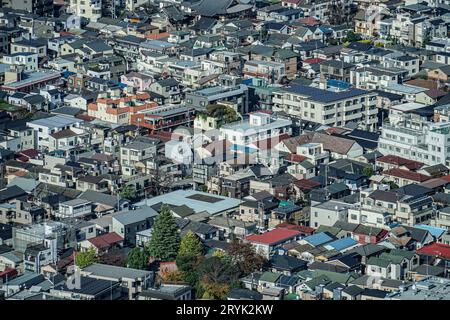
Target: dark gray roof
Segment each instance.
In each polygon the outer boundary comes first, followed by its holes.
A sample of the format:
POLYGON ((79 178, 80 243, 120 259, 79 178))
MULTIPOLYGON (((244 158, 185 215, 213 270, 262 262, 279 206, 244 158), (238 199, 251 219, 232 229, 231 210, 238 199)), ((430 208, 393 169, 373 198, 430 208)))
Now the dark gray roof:
POLYGON ((67 106, 63 107, 62 107, 52 110, 51 113, 56 114, 62 114, 67 115, 74 116, 82 112, 82 110, 78 108, 70 107, 65 107, 67 106))
POLYGON ((96 279, 94 278, 81 276, 80 281, 80 289, 74 288, 68 288, 67 284, 64 283, 55 287, 55 290, 65 291, 69 291, 74 292, 80 294, 95 296, 100 294, 107 290, 111 289, 110 288, 118 286, 119 284, 118 282, 100 279, 96 279))
POLYGON ((220 1, 214 0, 201 0, 201 1, 191 6, 193 7, 191 8, 198 12, 201 16, 212 17, 216 15, 222 14, 226 14, 227 13, 227 9, 232 5, 233 1, 234 0, 224 0, 220 1))
POLYGON ((12 186, 10 187, 5 188, 1 190, 0 191, 0 202, 4 202, 9 200, 18 198, 19 197, 25 196, 27 193, 22 189, 17 186, 12 186))
POLYGON ((228 295, 228 297, 236 300, 262 300, 264 296, 260 293, 256 291, 242 288, 234 288, 232 289, 231 289, 228 295))
POLYGON ((357 253, 362 256, 370 256, 385 251, 387 248, 383 246, 372 244, 366 244, 354 248, 348 251, 348 253, 352 253, 353 252, 357 253))
POLYGON ((296 86, 289 87, 284 90, 289 92, 306 96, 311 100, 319 102, 328 103, 339 100, 346 99, 366 94, 368 91, 363 90, 355 88, 351 88, 347 90, 338 92, 330 91, 313 87, 305 86, 301 86, 294 85, 296 86))
POLYGON ((292 256, 284 255, 274 255, 270 260, 269 262, 272 268, 279 270, 295 272, 306 268, 307 262, 303 260, 296 258, 292 256))
POLYGON ((342 291, 345 293, 351 296, 356 296, 362 293, 363 291, 363 289, 355 285, 351 285, 347 287, 342 291))
MULTIPOLYGON (((90 190, 81 193, 78 198, 90 201, 94 203, 103 204, 107 205, 113 208, 117 206, 117 197, 103 193, 90 190)), ((123 199, 120 200, 123 201, 123 199)))
POLYGON ((398 199, 399 198, 397 194, 396 193, 391 191, 375 190, 375 191, 371 193, 368 197, 372 199, 377 200, 388 202, 396 202, 398 199))

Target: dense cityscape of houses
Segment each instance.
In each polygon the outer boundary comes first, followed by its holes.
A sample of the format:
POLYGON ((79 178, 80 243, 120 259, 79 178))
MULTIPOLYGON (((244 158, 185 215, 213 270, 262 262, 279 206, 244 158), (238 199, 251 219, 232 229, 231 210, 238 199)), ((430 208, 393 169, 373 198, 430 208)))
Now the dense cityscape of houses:
POLYGON ((0 300, 180 300, 217 299, 240 300, 450 300, 450 0, 4 0, 0 2, 0 300))

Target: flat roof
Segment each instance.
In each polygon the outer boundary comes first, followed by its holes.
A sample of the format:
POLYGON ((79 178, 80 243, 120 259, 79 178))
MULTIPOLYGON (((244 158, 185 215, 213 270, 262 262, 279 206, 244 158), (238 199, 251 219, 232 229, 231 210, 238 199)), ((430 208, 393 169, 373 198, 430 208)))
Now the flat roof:
POLYGON ((161 203, 176 206, 186 205, 197 213, 205 211, 212 215, 236 208, 239 206, 242 201, 238 199, 231 198, 193 190, 178 190, 170 193, 147 199, 135 205, 138 206, 152 206, 161 203))
POLYGON ((130 279, 143 278, 148 276, 153 272, 149 271, 141 270, 123 267, 114 266, 105 264, 95 263, 82 269, 82 273, 95 276, 107 278, 121 279, 122 278, 132 278, 130 279))
POLYGON ((17 89, 31 85, 34 83, 38 83, 53 79, 55 79, 61 77, 61 74, 58 72, 54 72, 42 71, 40 72, 35 72, 26 74, 26 78, 22 80, 12 83, 3 85, 2 87, 6 89, 17 89))
POLYGON ((56 116, 40 119, 28 122, 27 121, 27 125, 34 125, 46 127, 51 128, 56 127, 60 128, 61 127, 65 127, 79 122, 83 122, 83 120, 68 116, 62 115, 56 115, 56 116))

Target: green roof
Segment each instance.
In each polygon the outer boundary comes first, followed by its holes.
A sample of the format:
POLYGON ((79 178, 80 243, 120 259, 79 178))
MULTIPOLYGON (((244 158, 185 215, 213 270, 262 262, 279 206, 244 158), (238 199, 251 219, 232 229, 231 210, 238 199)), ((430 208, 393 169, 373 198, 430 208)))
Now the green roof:
POLYGON ((266 272, 264 272, 259 279, 260 281, 269 282, 275 283, 281 275, 280 273, 266 272))
POLYGON ((379 256, 379 257, 383 259, 388 260, 395 264, 400 264, 405 258, 409 260, 411 260, 415 253, 411 251, 407 251, 394 249, 389 252, 390 253, 384 252, 379 256))
POLYGON ((19 107, 10 104, 3 101, 0 101, 0 110, 2 110, 12 112, 18 111, 18 110, 23 108, 19 107))
POLYGON ((376 257, 372 257, 368 259, 367 265, 372 265, 384 268, 387 268, 391 262, 390 261, 390 260, 380 258, 376 257))
POLYGON ((315 233, 327 232, 335 236, 341 231, 341 229, 336 227, 330 226, 320 225, 316 231, 315 233))
POLYGON ((294 293, 291 293, 287 294, 285 297, 284 295, 284 300, 300 300, 300 296, 294 293))
POLYGON ((281 49, 276 52, 274 56, 281 59, 285 59, 289 58, 296 57, 299 55, 291 50, 285 49, 281 49))
POLYGON ((280 207, 288 206, 292 206, 296 204, 292 203, 294 202, 288 201, 282 200, 284 201, 280 201, 279 206, 280 207))
POLYGON ((315 276, 325 276, 332 282, 338 282, 344 284, 346 284, 356 278, 360 277, 361 276, 356 273, 352 272, 348 273, 340 273, 331 271, 323 270, 315 270, 314 273, 315 276))
POLYGON ((326 285, 332 282, 326 275, 320 275, 306 282, 305 283, 309 288, 313 289, 320 284, 322 284, 326 285))
POLYGON ((314 276, 314 272, 311 270, 304 270, 300 271, 294 274, 297 276, 302 279, 304 279, 313 278, 314 276))

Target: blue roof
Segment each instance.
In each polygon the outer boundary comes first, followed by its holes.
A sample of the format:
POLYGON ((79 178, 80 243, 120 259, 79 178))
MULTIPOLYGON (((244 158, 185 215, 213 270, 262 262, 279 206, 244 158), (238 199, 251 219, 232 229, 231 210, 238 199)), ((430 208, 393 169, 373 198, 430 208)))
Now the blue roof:
POLYGON ((314 246, 318 246, 331 241, 334 239, 326 233, 325 232, 321 232, 306 237, 301 240, 303 240, 309 243, 310 245, 314 246))
POLYGON ((324 246, 328 249, 334 249, 338 251, 342 251, 343 250, 351 247, 359 243, 351 237, 345 237, 347 238, 342 238, 331 242, 324 246))
POLYGON ((69 71, 64 71, 63 73, 62 71, 62 76, 63 78, 67 78, 71 76, 76 74, 76 73, 69 71))
POLYGON ((328 79, 327 82, 327 86, 334 87, 341 89, 347 89, 351 87, 351 85, 347 82, 334 79, 328 79))
POLYGON ((447 230, 443 228, 436 227, 422 224, 417 224, 419 225, 414 225, 413 227, 421 229, 426 230, 434 237, 437 239, 439 239, 447 230))

